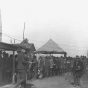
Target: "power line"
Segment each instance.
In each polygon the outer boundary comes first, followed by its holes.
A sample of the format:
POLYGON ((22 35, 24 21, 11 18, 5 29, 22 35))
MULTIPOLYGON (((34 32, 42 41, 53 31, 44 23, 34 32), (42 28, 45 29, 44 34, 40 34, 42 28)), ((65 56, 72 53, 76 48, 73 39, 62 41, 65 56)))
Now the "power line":
MULTIPOLYGON (((6 34, 2 33, 3 35, 13 39, 19 41, 23 41, 18 39, 17 39, 10 36, 6 34)), ((63 49, 66 50, 71 50, 69 51, 74 50, 75 50, 76 49, 63 49)), ((77 50, 77 48, 76 51, 81 51, 79 52, 85 51, 87 50, 77 50)), ((40 42, 44 43, 46 42, 38 41, 36 42, 40 42)), ((68 45, 62 45, 65 46, 70 46, 68 45)), ((37 47, 35 48, 39 48, 41 47, 37 47)), ((38 45, 40 44, 35 44, 38 45)), ((34 41, 36 41, 35 39, 34 41)), ((70 47, 72 47, 71 45, 70 47)), ((60 44, 59 43, 59 45, 60 45, 60 44)), ((46 45, 46 47, 47 47, 47 46, 46 45)), ((74 47, 75 47, 75 46, 74 45, 74 47)))
MULTIPOLYGON (((66 45, 66 46, 73 48, 73 46, 66 45)), ((83 47, 78 47, 78 48, 84 49, 83 47)), ((42 46, 41 44, 35 44, 35 45, 41 45, 42 46)), ((65 45, 61 45, 61 46, 65 46, 65 45)), ((57 44, 59 46, 60 44, 57 44)), ((75 47, 75 46, 74 46, 75 47)), ((85 47, 86 48, 86 47, 85 47)))
MULTIPOLYGON (((81 51, 87 51, 85 50, 74 49, 63 49, 66 50, 70 50, 81 51)), ((40 49, 39 48, 41 47, 36 46, 36 48, 40 49)), ((45 47, 48 48, 48 46, 45 47)), ((38 45, 37 43, 36 45, 38 45)))
POLYGON ((4 32, 4 34, 14 38, 14 37, 22 39, 22 37, 15 36, 6 34, 4 32))
MULTIPOLYGON (((6 34, 2 33, 3 35, 13 39, 19 41, 23 41, 18 39, 17 39, 10 36, 6 34)), ((73 49, 63 49, 65 50, 69 50, 69 51, 73 50, 82 52, 87 50, 79 50, 75 49, 77 50, 73 49)), ((31 41, 35 41, 44 43, 46 42, 41 41, 33 40, 31 41)), ((64 45, 60 44, 59 45, 64 46, 68 46, 70 45, 64 45)), ((78 46, 69 46, 71 47, 76 47, 78 46)), ((79 47, 82 48, 86 48, 84 47, 79 47)), ((35 48, 39 48, 41 47, 37 47, 35 48)), ((37 45, 39 45, 38 43, 37 45)))
POLYGON ((38 42, 45 43, 46 43, 46 42, 34 40, 29 39, 29 40, 38 42))
POLYGON ((18 39, 17 39, 10 36, 3 33, 1 34, 5 36, 6 36, 12 39, 14 39, 18 41, 23 41, 18 39))
MULTIPOLYGON (((85 48, 87 47, 83 47, 73 46, 60 44, 56 44, 58 45, 70 47, 76 47, 81 48, 85 48)), ((34 41, 43 43, 47 43, 46 42, 34 40, 31 41, 34 41)))
MULTIPOLYGON (((18 39, 17 39, 10 36, 6 34, 2 33, 4 35, 10 38, 14 39, 18 41, 23 41, 18 39)), ((76 47, 78 46, 72 46, 68 45, 56 44, 58 45, 71 47, 76 47)), ((28 39, 29 40, 38 42, 45 43, 46 43, 46 42, 34 40, 28 39)), ((77 47, 79 48, 85 48, 87 47, 77 47)), ((35 44, 38 45, 40 44, 35 44)), ((73 49, 72 48, 72 50, 73 50, 73 49)))

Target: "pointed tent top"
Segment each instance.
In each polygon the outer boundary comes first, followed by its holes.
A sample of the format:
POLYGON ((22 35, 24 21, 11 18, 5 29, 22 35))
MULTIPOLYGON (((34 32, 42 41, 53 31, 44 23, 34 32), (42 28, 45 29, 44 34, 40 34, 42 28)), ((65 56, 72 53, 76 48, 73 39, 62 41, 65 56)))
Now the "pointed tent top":
POLYGON ((51 39, 47 42, 47 43, 38 49, 35 53, 41 53, 45 54, 49 53, 56 54, 63 54, 67 52, 63 52, 65 51, 59 46, 51 39))

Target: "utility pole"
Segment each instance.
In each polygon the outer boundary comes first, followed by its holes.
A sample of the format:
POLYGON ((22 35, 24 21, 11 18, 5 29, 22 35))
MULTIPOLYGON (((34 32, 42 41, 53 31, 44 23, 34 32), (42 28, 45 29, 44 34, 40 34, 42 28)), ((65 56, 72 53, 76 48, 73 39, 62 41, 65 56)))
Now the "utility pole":
POLYGON ((24 41, 24 37, 25 27, 25 23, 24 21, 24 25, 23 34, 23 39, 24 41))
POLYGON ((1 8, 0 10, 0 42, 2 42, 2 25, 1 14, 1 8))

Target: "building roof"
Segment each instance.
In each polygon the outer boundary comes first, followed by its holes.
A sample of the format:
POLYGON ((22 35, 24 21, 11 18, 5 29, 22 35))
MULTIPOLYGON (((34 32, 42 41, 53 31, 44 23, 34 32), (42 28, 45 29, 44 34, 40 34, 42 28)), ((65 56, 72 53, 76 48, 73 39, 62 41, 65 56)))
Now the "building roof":
POLYGON ((32 49, 32 51, 35 51, 36 50, 34 44, 32 43, 28 43, 28 40, 26 39, 21 42, 22 43, 14 44, 14 45, 19 47, 26 48, 28 50, 32 49))
POLYGON ((38 53, 47 54, 51 53, 52 54, 65 54, 66 52, 59 46, 51 39, 50 40, 36 51, 33 53, 38 53))
POLYGON ((17 47, 11 44, 6 43, 2 42, 0 42, 0 49, 13 51, 18 49, 17 48, 17 47))

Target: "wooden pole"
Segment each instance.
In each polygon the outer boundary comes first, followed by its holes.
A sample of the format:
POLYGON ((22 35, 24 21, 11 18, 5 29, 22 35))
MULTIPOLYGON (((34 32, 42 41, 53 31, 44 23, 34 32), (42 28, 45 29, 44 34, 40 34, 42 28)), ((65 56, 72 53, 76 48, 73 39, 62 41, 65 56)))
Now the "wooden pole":
POLYGON ((15 51, 13 51, 13 78, 12 79, 14 84, 15 82, 15 51))
POLYGON ((24 21, 24 25, 23 34, 23 39, 24 41, 24 37, 25 27, 25 23, 24 21))

